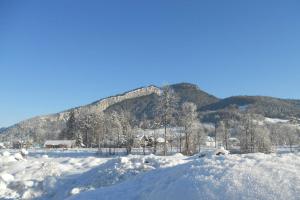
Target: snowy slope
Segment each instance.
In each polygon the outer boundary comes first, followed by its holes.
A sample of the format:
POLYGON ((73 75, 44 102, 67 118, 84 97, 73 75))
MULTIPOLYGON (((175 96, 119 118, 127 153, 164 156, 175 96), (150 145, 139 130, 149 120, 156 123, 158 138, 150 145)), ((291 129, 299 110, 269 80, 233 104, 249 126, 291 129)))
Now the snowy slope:
POLYGON ((20 159, 20 155, 13 152, 1 151, 0 156, 0 199, 36 199, 40 200, 61 199, 77 200, 96 199, 113 200, 117 199, 128 200, 136 199, 140 200, 147 199, 167 199, 178 200, 187 199, 191 200, 196 199, 287 199, 291 200, 300 198, 300 154, 272 154, 268 155, 262 154, 234 155, 217 156, 207 153, 207 157, 187 157, 177 154, 173 156, 163 157, 151 155, 145 156, 135 156, 131 155, 123 157, 100 158, 96 157, 95 152, 73 151, 30 151, 27 159, 20 159))
POLYGON ((146 199, 153 200, 157 199, 172 200, 180 200, 187 199, 191 200, 208 199, 268 199, 272 200, 279 199, 287 199, 291 200, 300 198, 300 156, 291 154, 279 156, 275 155, 254 154, 244 156, 230 155, 223 157, 216 157, 193 159, 189 162, 184 164, 169 168, 156 170, 146 173, 128 181, 109 187, 102 188, 68 198, 72 200, 94 199, 109 200, 119 199, 128 200, 137 199, 141 200, 146 199))

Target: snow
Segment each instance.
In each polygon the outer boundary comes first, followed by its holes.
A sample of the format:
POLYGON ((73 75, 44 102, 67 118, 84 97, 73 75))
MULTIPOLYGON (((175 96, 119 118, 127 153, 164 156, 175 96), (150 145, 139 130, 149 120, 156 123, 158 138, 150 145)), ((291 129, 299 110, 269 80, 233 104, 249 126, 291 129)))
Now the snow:
POLYGON ((29 150, 28 156, 20 160, 15 159, 15 151, 3 151, 0 155, 0 199, 67 199, 71 200, 94 199, 105 199, 109 200, 122 199, 126 200, 133 199, 167 199, 178 200, 187 199, 191 200, 206 199, 284 199, 299 199, 300 193, 300 153, 272 154, 262 154, 232 155, 224 149, 205 151, 202 156, 198 155, 187 157, 179 153, 172 156, 138 155, 131 155, 119 157, 97 157, 94 151, 49 151, 35 151, 29 150), (219 156, 214 154, 222 152, 219 156))
POLYGON ((75 140, 47 140, 44 145, 44 147, 49 146, 47 145, 55 146, 62 145, 66 145, 68 147, 74 146, 75 142, 75 140))
POLYGON ((225 155, 229 154, 229 151, 224 149, 224 147, 222 147, 220 148, 216 150, 215 150, 214 154, 217 155, 225 155))
POLYGON ((298 199, 300 195, 300 162, 299 155, 292 154, 279 156, 277 155, 253 154, 251 155, 234 155, 207 157, 194 159, 187 163, 168 168, 150 171, 125 182, 108 187, 100 188, 96 190, 83 193, 69 198, 69 200, 94 199, 119 199, 121 196, 123 200, 136 199, 168 199, 176 200, 189 199, 189 200, 206 199, 298 199))
POLYGON ((13 176, 10 174, 3 172, 5 173, 0 174, 0 179, 6 183, 9 183, 14 180, 14 176, 13 176))
POLYGON ((15 159, 18 160, 23 160, 23 157, 21 153, 15 153, 14 156, 15 159))
POLYGON ((28 155, 28 151, 25 149, 21 149, 21 151, 20 152, 23 157, 26 157, 28 155))
POLYGON ((241 105, 243 106, 239 106, 238 109, 241 111, 246 111, 249 107, 249 105, 241 105))
POLYGON ((277 123, 288 123, 289 121, 289 120, 274 118, 265 118, 265 122, 276 124, 277 123))
POLYGON ((159 137, 159 139, 158 137, 156 141, 159 143, 164 143, 165 141, 165 139, 161 137, 159 137))
POLYGON ((0 149, 5 149, 5 147, 4 143, 0 142, 0 149))

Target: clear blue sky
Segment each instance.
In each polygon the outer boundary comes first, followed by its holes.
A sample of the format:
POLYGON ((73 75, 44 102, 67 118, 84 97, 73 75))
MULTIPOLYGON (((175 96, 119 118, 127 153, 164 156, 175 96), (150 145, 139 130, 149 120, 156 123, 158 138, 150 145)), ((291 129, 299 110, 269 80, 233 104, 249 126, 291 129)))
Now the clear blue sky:
POLYGON ((205 0, 169 0, 135 0, 96 0, 46 0, 26 1, 0 0, 0 126, 9 126, 19 121, 33 116, 52 113, 88 103, 104 97, 142 86, 153 84, 160 85, 165 83, 190 82, 199 85, 202 89, 219 97, 244 94, 253 95, 267 95, 285 98, 300 98, 300 0, 249 0, 243 1, 205 0))

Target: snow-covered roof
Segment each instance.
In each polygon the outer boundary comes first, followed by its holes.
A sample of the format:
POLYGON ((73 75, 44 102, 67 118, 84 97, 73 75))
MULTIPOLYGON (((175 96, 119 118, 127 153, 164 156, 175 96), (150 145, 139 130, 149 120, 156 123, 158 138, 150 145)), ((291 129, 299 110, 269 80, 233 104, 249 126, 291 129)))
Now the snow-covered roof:
POLYGON ((265 118, 265 122, 277 124, 275 123, 286 123, 290 121, 285 119, 271 118, 265 118))
POLYGON ((4 143, 0 142, 0 148, 5 148, 5 147, 4 143))
POLYGON ((159 137, 159 139, 158 137, 156 141, 159 143, 164 143, 165 141, 165 139, 161 137, 159 137))
POLYGON ((209 142, 214 142, 216 140, 212 137, 208 136, 207 137, 206 141, 209 142))
POLYGON ((71 145, 75 144, 75 140, 47 140, 44 145, 46 146, 47 145, 64 145, 73 146, 71 145))

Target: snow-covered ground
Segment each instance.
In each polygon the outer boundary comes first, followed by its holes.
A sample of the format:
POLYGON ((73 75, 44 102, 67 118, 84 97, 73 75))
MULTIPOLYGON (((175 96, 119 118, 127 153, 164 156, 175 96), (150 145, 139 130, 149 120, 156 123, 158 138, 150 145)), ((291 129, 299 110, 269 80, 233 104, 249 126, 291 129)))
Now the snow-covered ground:
POLYGON ((22 159, 13 152, 1 151, 0 156, 0 199, 67 199, 71 200, 102 199, 121 199, 125 200, 138 199, 170 199, 174 200, 191 199, 283 199, 300 199, 300 153, 272 154, 225 155, 216 156, 211 153, 207 153, 200 156, 186 157, 180 154, 164 157, 149 155, 145 156, 139 155, 132 155, 121 157, 100 158, 96 156, 95 152, 89 151, 66 152, 31 151, 26 159, 22 159))
POLYGON ((276 124, 277 123, 288 123, 289 121, 289 120, 274 118, 265 118, 265 122, 276 124))

